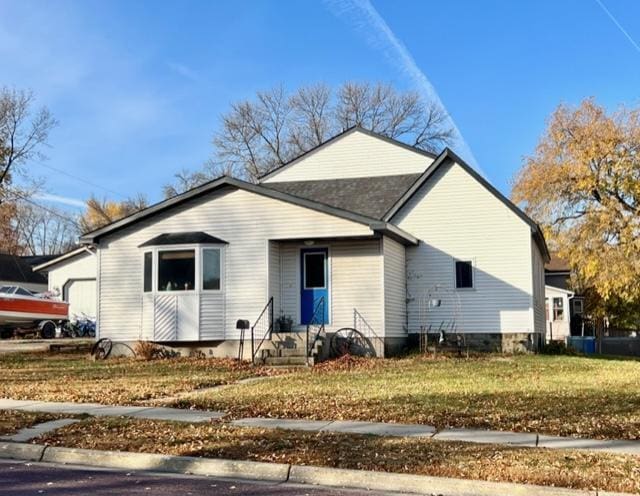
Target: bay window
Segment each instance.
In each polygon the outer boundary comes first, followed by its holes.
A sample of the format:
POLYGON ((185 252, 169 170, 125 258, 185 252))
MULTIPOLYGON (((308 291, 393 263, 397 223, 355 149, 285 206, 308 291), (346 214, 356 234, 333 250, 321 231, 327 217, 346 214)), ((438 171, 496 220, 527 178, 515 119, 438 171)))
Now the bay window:
POLYGON ((143 262, 143 292, 149 293, 221 291, 223 283, 223 254, 224 250, 222 246, 204 246, 200 245, 182 246, 175 245, 154 248, 142 254, 143 262))
POLYGON ((187 250, 158 250, 158 272, 157 291, 187 291, 195 289, 195 250, 191 249, 187 250))

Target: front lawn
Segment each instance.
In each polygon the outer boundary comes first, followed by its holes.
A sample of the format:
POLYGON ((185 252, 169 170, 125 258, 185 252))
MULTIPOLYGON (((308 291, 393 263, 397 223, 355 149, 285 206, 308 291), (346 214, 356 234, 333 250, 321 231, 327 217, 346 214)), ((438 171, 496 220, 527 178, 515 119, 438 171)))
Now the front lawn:
POLYGON ((92 419, 68 426, 40 438, 36 442, 54 445, 91 449, 131 451, 285 463, 475 479, 547 485, 585 489, 635 492, 640 491, 640 472, 638 457, 569 451, 509 447, 452 442, 445 442, 414 438, 388 438, 372 436, 332 433, 319 433, 232 427, 221 423, 189 425, 157 421, 112 418, 108 419, 92 419))
POLYGON ((431 424, 437 427, 468 427, 602 438, 640 439, 640 362, 632 360, 613 360, 563 356, 521 355, 511 356, 487 355, 468 359, 415 357, 395 360, 376 360, 328 362, 310 370, 302 369, 283 377, 274 378, 267 382, 233 386, 176 403, 183 407, 208 408, 227 411, 234 417, 281 417, 319 419, 344 419, 431 424))
POLYGON ((37 424, 69 416, 54 414, 35 412, 29 412, 14 410, 0 410, 0 436, 12 435, 22 429, 30 427, 37 424))
POLYGON ((256 369, 247 364, 228 359, 185 358, 145 361, 128 358, 109 359, 104 361, 94 361, 84 354, 72 354, 31 353, 4 355, 0 356, 0 397, 27 400, 83 402, 93 402, 107 404, 135 404, 146 400, 162 398, 197 389, 226 384, 245 378, 266 373, 267 369, 256 369))

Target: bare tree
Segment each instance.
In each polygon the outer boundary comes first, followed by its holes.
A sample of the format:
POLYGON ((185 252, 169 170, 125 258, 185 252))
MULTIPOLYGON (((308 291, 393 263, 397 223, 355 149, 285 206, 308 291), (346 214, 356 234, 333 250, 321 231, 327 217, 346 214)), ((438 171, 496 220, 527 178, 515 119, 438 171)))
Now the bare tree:
MULTIPOLYGON (((58 123, 45 107, 33 111, 33 96, 31 92, 5 88, 0 88, 0 190, 4 189, 11 180, 11 175, 33 158, 43 158, 42 147, 46 145, 50 130, 58 123)), ((0 203, 4 199, 0 197, 0 203)))
POLYGON ((41 255, 50 255, 59 254, 67 251, 75 245, 79 231, 77 223, 68 213, 52 207, 46 208, 20 200, 16 205, 14 221, 14 231, 17 236, 17 243, 22 254, 41 255))
POLYGON ((301 87, 289 95, 282 86, 263 92, 258 92, 255 99, 232 104, 230 110, 221 117, 221 127, 213 136, 214 156, 206 167, 194 173, 183 172, 176 176, 176 182, 165 187, 165 195, 174 195, 223 173, 254 181, 266 173, 324 142, 332 136, 353 126, 359 126, 391 138, 401 140, 420 149, 436 152, 453 141, 454 130, 445 111, 436 103, 423 100, 417 92, 400 92, 388 84, 347 82, 334 91, 324 83, 301 87))

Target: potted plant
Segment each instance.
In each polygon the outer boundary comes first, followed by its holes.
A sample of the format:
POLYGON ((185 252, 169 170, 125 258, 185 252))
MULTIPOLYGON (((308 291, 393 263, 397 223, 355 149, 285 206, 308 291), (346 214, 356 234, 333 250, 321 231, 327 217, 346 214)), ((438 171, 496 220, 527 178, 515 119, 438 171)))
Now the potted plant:
POLYGON ((282 314, 275 320, 275 327, 277 332, 291 332, 293 327, 293 319, 287 315, 282 314))

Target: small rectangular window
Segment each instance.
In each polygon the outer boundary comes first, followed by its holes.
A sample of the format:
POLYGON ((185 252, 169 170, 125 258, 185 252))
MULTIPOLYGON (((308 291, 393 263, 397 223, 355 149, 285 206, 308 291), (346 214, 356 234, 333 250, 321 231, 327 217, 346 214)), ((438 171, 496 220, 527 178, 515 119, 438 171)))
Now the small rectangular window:
POLYGON ((152 252, 145 252, 144 255, 144 292, 152 292, 152 252))
POLYGON ((202 286, 203 290, 220 290, 221 284, 221 250, 216 248, 217 249, 204 249, 202 253, 203 254, 202 277, 202 286))
POLYGON ((574 313, 580 315, 582 315, 584 310, 583 307, 583 301, 581 300, 574 300, 573 303, 574 309, 574 313))
POLYGON ((304 289, 318 289, 327 287, 325 279, 326 275, 326 257, 325 253, 306 253, 304 256, 304 289))
POLYGON ((471 261, 455 261, 456 281, 456 288, 458 289, 473 288, 473 267, 471 261))
POLYGON ((560 297, 554 297, 553 300, 553 317, 554 321, 559 321, 564 320, 564 316, 563 299, 560 297))
POLYGON ((158 291, 186 291, 195 289, 195 250, 191 249, 187 250, 176 250, 162 251, 158 252, 158 291))

